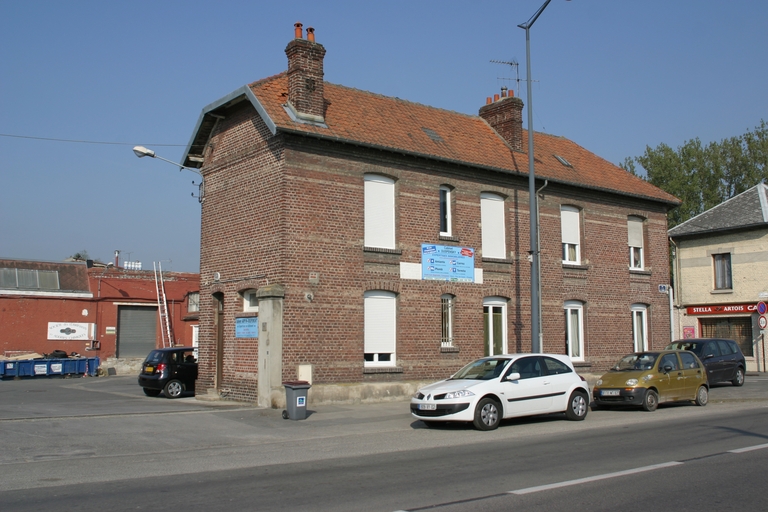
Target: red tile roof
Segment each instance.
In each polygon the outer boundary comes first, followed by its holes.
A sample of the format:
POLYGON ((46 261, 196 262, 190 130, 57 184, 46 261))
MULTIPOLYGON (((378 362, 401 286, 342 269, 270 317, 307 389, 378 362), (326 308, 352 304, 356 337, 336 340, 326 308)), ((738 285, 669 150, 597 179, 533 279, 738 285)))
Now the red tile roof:
MULTIPOLYGON (((325 127, 293 121, 283 107, 287 100, 287 74, 283 73, 252 83, 249 87, 279 131, 295 132, 352 143, 523 175, 528 175, 527 132, 523 129, 523 152, 514 152, 483 118, 432 107, 325 82, 324 95, 326 100, 325 127), (434 134, 440 137, 435 141, 434 134)), ((675 206, 680 200, 565 138, 536 132, 534 136, 535 156, 535 171, 537 178, 660 201, 675 206), (569 168, 556 159, 554 155, 561 156, 573 166, 569 168)))

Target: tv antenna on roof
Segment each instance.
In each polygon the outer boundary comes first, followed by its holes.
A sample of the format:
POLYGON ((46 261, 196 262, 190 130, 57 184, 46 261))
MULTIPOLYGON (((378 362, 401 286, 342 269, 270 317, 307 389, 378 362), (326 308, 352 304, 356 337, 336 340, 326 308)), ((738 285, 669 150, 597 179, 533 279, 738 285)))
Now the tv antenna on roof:
POLYGON ((499 64, 503 65, 507 65, 515 69, 516 78, 501 77, 497 77, 498 80, 515 81, 516 85, 515 89, 515 95, 519 97, 519 85, 520 81, 519 74, 519 63, 514 59, 510 61, 490 60, 491 63, 499 64))
POLYGON ((521 80, 519 76, 519 63, 514 59, 510 61, 490 60, 491 63, 507 65, 513 68, 515 72, 516 78, 498 77, 496 78, 500 80, 515 81, 516 85, 515 91, 515 95, 519 97, 519 88, 521 80))

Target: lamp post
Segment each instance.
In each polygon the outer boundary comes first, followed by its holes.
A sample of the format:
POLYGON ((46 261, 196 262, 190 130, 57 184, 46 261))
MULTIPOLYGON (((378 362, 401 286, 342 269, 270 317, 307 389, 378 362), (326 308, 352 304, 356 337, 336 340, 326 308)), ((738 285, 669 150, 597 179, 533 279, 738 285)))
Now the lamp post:
POLYGON ((541 338, 541 308, 540 285, 540 259, 538 235, 538 217, 537 194, 535 185, 532 98, 532 88, 530 46, 530 29, 538 18, 552 0, 547 0, 528 21, 517 26, 525 30, 526 36, 526 62, 527 84, 527 118, 528 140, 529 178, 529 200, 530 234, 531 276, 531 349, 533 353, 541 352, 542 347, 541 338))
MULTIPOLYGON (((142 146, 135 146, 132 150, 137 157, 141 158, 146 156, 167 162, 180 168, 180 170, 187 170, 195 173, 199 175, 201 180, 198 186, 199 190, 198 199, 201 204, 204 200, 204 177, 197 169, 189 168, 177 163, 159 156, 153 151, 142 146)), ((193 192, 192 196, 194 196, 193 192)))

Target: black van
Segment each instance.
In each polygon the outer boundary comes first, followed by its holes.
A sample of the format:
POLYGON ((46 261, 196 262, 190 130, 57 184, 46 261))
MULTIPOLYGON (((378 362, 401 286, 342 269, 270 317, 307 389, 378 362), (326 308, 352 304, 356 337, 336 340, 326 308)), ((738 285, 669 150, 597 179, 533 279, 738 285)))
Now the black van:
POLYGON ((198 367, 196 353, 197 349, 190 347, 175 347, 152 350, 142 364, 138 382, 147 396, 157 397, 162 391, 167 398, 178 398, 186 391, 194 391, 195 381, 198 374, 198 367))
POLYGON ((737 343, 733 340, 716 338, 695 338, 691 339, 678 340, 666 347, 667 349, 686 350, 694 352, 699 358, 707 369, 707 376, 710 384, 729 381, 735 386, 740 386, 744 385, 746 364, 745 358, 737 343))

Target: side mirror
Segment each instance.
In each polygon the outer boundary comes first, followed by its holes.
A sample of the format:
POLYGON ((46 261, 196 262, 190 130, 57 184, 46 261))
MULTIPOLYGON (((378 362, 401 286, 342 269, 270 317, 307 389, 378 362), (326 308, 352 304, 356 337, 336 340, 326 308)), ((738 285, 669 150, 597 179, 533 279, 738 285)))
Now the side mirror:
POLYGON ((521 377, 520 373, 518 372, 514 372, 507 375, 504 380, 509 381, 515 381, 520 379, 521 377))
POLYGON ((672 371, 673 370, 673 366, 668 364, 662 368, 663 373, 668 373, 672 371))

